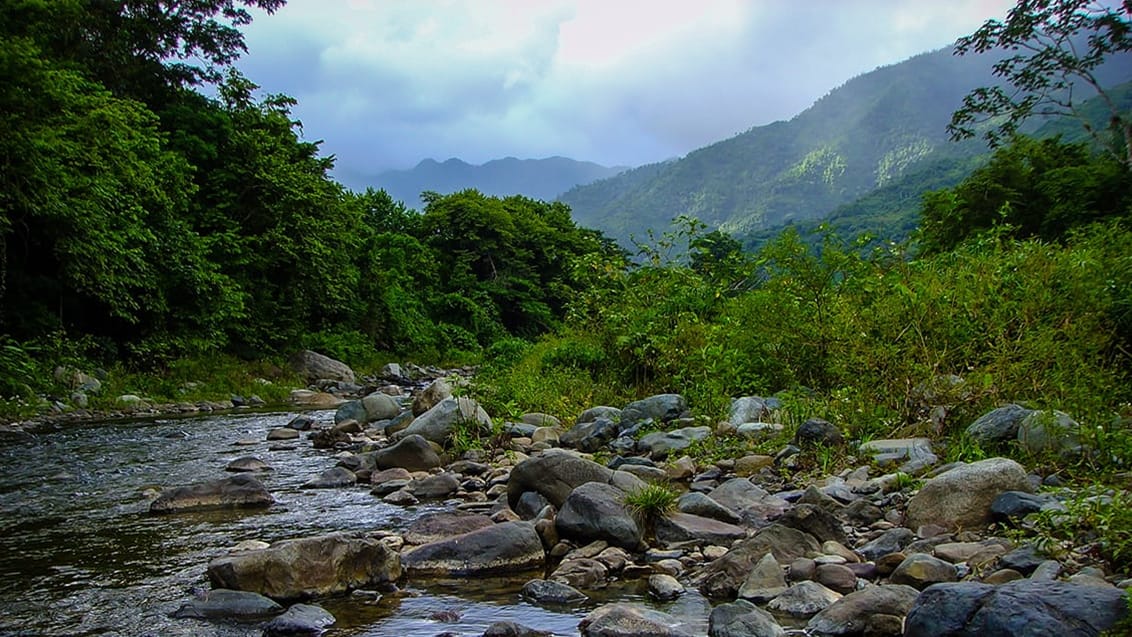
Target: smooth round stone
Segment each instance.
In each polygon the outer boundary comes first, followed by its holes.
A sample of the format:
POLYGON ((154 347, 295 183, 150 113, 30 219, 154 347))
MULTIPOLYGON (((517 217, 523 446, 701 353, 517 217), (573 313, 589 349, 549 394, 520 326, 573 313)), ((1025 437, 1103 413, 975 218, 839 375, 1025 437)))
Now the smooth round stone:
POLYGON ((847 563, 847 559, 839 555, 834 555, 826 554, 815 557, 814 560, 817 565, 843 565, 847 563))
POLYGON ((661 601, 668 601, 676 599, 685 592, 684 586, 677 581, 674 577, 666 574, 654 574, 649 577, 648 582, 648 588, 651 596, 661 601))

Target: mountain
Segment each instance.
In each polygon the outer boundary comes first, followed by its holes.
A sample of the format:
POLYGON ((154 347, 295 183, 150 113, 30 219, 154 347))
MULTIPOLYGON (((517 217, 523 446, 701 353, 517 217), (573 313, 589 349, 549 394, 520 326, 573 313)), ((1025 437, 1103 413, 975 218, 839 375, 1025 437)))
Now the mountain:
MULTIPOLYGON (((961 178, 968 159, 986 152, 982 141, 950 142, 945 128, 970 89, 994 84, 991 55, 954 56, 950 48, 924 54, 860 75, 824 96, 793 119, 756 127, 734 137, 691 152, 681 159, 645 166, 564 193, 559 199, 571 206, 578 224, 599 229, 624 243, 632 236, 642 238, 648 229, 666 230, 674 216, 689 215, 730 234, 747 235, 786 224, 824 217, 839 206, 853 202, 876 189, 897 184, 902 177, 924 171, 936 174, 933 187, 949 186, 947 174, 961 178)), ((1128 80, 1132 65, 1110 65, 1110 76, 1128 80)))
POLYGON ((626 167, 609 167, 557 156, 543 159, 519 159, 512 157, 490 161, 481 165, 472 165, 455 158, 440 162, 430 159, 423 160, 412 169, 386 171, 371 179, 369 185, 384 189, 396 200, 402 201, 412 208, 418 205, 421 191, 431 191, 447 194, 473 187, 486 195, 501 196, 520 194, 534 199, 551 200, 567 190, 576 186, 611 177, 623 171, 626 167))

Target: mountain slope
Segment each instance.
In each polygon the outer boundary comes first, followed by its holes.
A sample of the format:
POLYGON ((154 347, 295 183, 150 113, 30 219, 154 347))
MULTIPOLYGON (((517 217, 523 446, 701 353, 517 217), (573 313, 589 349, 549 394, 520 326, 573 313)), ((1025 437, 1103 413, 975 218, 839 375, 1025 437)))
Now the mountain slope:
POLYGON ((625 243, 631 236, 642 237, 647 229, 664 230, 677 215, 690 215, 731 234, 747 234, 793 222, 823 217, 836 208, 938 161, 959 161, 986 151, 981 141, 973 140, 958 144, 949 141, 945 130, 951 115, 971 88, 994 84, 991 69, 994 59, 988 56, 953 56, 950 49, 941 49, 857 77, 826 95, 793 119, 757 127, 739 135, 695 151, 676 161, 646 166, 564 193, 559 199, 571 206, 578 224, 599 229, 625 243))
POLYGON ((446 194, 470 188, 474 188, 487 195, 502 196, 521 194, 534 199, 551 200, 572 187, 610 177, 624 171, 626 167, 607 167, 595 163, 578 161, 562 157, 523 160, 509 157, 478 165, 472 165, 455 158, 440 162, 427 158, 411 169, 386 171, 369 180, 374 188, 383 188, 396 200, 404 201, 410 207, 417 206, 421 191, 431 191, 446 194))

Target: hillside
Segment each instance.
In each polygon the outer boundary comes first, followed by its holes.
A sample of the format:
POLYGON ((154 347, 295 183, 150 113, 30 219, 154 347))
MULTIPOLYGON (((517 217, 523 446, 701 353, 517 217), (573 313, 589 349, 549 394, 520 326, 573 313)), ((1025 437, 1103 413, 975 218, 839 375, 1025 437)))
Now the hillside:
POLYGON ((623 171, 626 167, 607 167, 591 162, 585 162, 557 156, 543 159, 519 159, 512 157, 490 161, 481 165, 473 165, 456 158, 440 162, 430 159, 423 160, 412 169, 386 171, 369 180, 374 188, 384 189, 396 200, 402 201, 410 207, 418 207, 420 192, 427 191, 448 194, 473 187, 486 195, 501 196, 520 194, 534 199, 549 200, 576 186, 611 177, 623 171))
MULTIPOLYGON (((974 87, 992 84, 990 69, 993 60, 986 56, 953 56, 950 49, 942 49, 861 75, 826 95, 793 119, 762 126, 695 151, 678 160, 646 166, 564 193, 559 199, 571 206, 579 224, 599 229, 625 243, 631 236, 642 237, 648 229, 665 229, 677 215, 690 215, 732 234, 745 235, 791 223, 822 218, 841 205, 848 204, 878 188, 895 185, 902 177, 922 171, 952 173, 929 187, 943 187, 963 177, 962 172, 931 167, 938 162, 955 166, 985 151, 982 142, 951 143, 945 127, 966 93, 974 87)), ((1123 81, 1132 76, 1131 65, 1112 64, 1109 76, 1123 81)))

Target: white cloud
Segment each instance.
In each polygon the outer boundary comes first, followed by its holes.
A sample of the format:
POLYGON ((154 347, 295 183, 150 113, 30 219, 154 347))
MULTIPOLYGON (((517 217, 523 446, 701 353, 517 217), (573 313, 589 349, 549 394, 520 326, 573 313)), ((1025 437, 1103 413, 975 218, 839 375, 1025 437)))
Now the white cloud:
POLYGON ((246 31, 250 50, 240 67, 268 91, 292 94, 300 100, 296 112, 310 138, 325 139, 324 151, 338 155, 340 175, 358 175, 411 165, 424 158, 457 156, 474 163, 504 156, 537 157, 557 154, 606 163, 637 164, 672 157, 769 121, 791 117, 836 86, 861 73, 948 44, 1014 4, 1007 0, 809 0, 800 3, 775 0, 364 0, 291 0, 275 16, 260 16, 246 31))

